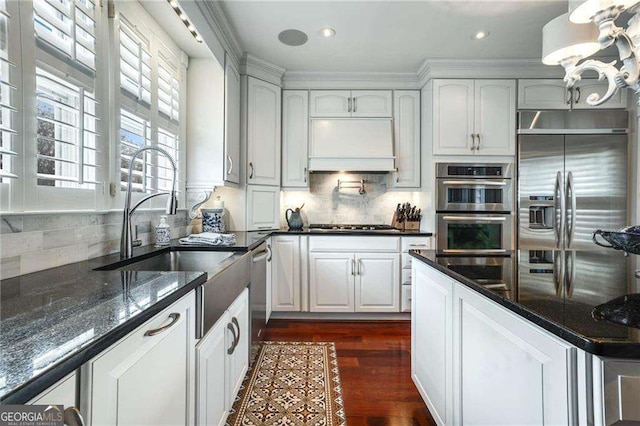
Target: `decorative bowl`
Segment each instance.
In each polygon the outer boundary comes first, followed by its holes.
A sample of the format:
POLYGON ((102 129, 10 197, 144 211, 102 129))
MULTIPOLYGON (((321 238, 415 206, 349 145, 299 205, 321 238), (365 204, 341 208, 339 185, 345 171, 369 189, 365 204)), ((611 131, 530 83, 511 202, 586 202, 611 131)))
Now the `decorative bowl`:
POLYGON ((611 248, 633 254, 640 255, 640 233, 632 232, 620 232, 627 228, 623 228, 623 230, 616 232, 597 230, 592 234, 592 239, 595 244, 602 247, 611 248), (598 235, 608 243, 608 245, 598 240, 598 235))

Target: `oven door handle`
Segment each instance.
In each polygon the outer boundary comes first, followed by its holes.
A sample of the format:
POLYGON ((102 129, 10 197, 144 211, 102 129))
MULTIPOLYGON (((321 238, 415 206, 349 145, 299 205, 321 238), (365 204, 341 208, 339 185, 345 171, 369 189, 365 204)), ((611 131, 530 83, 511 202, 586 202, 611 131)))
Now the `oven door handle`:
POLYGON ((458 221, 479 222, 504 222, 508 219, 505 217, 477 216, 443 216, 442 219, 446 221, 458 221))
POLYGON ((493 181, 489 180, 485 181, 471 180, 448 180, 440 182, 444 185, 460 186, 465 185, 469 185, 481 187, 484 186, 507 186, 507 181, 493 181))

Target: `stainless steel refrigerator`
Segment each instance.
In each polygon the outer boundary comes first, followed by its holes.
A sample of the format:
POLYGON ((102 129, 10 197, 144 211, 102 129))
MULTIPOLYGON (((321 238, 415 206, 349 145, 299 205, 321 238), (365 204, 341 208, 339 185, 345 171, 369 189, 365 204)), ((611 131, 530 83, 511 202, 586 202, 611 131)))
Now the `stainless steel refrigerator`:
POLYGON ((627 204, 627 164, 628 136, 626 132, 627 111, 589 112, 569 111, 539 113, 533 112, 521 113, 518 146, 518 228, 517 243, 520 254, 518 276, 518 296, 524 299, 546 297, 549 302, 558 298, 580 304, 602 303, 621 291, 616 287, 628 285, 629 277, 623 253, 600 247, 592 242, 592 234, 596 229, 615 230, 628 225, 627 204))

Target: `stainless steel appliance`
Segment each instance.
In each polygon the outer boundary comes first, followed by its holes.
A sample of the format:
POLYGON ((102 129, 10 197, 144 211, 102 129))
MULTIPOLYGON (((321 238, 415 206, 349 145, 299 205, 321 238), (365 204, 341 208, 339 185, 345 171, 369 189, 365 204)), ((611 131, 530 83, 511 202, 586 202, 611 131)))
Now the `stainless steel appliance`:
POLYGON ((263 242, 258 247, 251 251, 252 260, 251 273, 250 299, 251 313, 251 328, 252 344, 260 341, 264 332, 266 325, 267 291, 266 287, 267 279, 267 262, 271 260, 271 251, 267 244, 263 242))
POLYGON ((513 248, 513 224, 511 213, 448 213, 438 212, 437 217, 437 250, 443 254, 508 254, 513 248))
POLYGON ((511 297, 512 288, 515 282, 514 271, 514 259, 509 256, 475 256, 469 257, 448 256, 444 257, 437 257, 437 262, 447 268, 479 283, 490 290, 501 292, 506 297, 511 297))
MULTIPOLYGON (((519 222, 518 245, 519 249, 541 250, 558 249, 603 250, 591 242, 592 233, 597 229, 615 230, 627 225, 627 135, 605 134, 607 128, 601 127, 598 134, 576 134, 577 129, 569 129, 573 134, 522 134, 519 138, 518 165, 519 222)), ((598 121, 604 127, 607 122, 598 121)), ((584 131, 594 132, 593 128, 584 131)))
POLYGON ((511 212, 513 209, 512 168, 511 164, 461 164, 437 163, 436 168, 437 194, 437 211, 456 211, 511 212))

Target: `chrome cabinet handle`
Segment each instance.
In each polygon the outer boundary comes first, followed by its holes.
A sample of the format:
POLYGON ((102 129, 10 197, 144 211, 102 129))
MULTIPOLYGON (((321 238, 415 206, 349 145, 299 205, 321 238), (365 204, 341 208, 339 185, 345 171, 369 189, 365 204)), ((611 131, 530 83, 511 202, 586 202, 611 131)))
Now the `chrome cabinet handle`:
POLYGON ((267 262, 271 262, 272 260, 272 252, 271 245, 269 244, 267 244, 267 248, 268 254, 267 262))
POLYGON ((144 336, 154 336, 161 333, 166 330, 170 328, 176 324, 180 318, 180 314, 178 313, 172 313, 168 316, 171 320, 171 322, 170 322, 164 326, 155 329, 149 330, 144 333, 144 336))
POLYGON ((229 154, 227 157, 229 166, 227 171, 227 175, 231 174, 233 167, 233 161, 231 156, 229 154))
POLYGON ((575 94, 576 92, 577 96, 574 101, 575 104, 578 104, 580 99, 581 99, 581 91, 580 87, 576 87, 575 90, 575 94))
POLYGON ((254 174, 254 167, 252 162, 249 162, 250 172, 249 179, 252 179, 254 174))
POLYGON ((567 207, 565 212, 566 216, 565 222, 566 221, 567 248, 571 248, 572 241, 574 236, 576 215, 576 198, 574 192, 574 185, 572 172, 570 171, 567 175, 567 181, 565 195, 566 199, 565 204, 567 207), (572 209, 570 215, 569 213, 568 208, 572 209))
POLYGON ((479 151, 480 149, 480 135, 478 132, 476 135, 477 140, 476 143, 476 151, 479 151))
POLYGON ((573 90, 571 89, 567 89, 567 92, 565 98, 566 104, 569 105, 572 103, 573 94, 573 90))
POLYGON ((79 410, 75 407, 69 407, 64 410, 64 425, 69 426, 84 426, 84 421, 82 416, 79 410))
POLYGON ((471 135, 472 143, 471 147, 471 151, 475 151, 476 147, 475 146, 475 134, 472 133, 471 135))
POLYGON ((307 181, 307 167, 304 167, 303 175, 304 183, 308 182, 307 181))
POLYGON ((348 112, 351 112, 352 106, 352 99, 350 96, 348 99, 348 112))
POLYGON ((233 327, 232 323, 228 323, 227 326, 227 327, 231 332, 233 337, 233 341, 231 347, 227 349, 227 354, 230 355, 234 353, 236 346, 236 342, 237 340, 234 325, 233 327))
POLYGON ((357 262, 357 275, 362 275, 362 260, 359 258, 357 262))
POLYGON ((355 275, 355 260, 353 259, 351 259, 351 275, 355 275))
POLYGON ((241 330, 237 319, 234 315, 234 317, 232 317, 232 320, 233 326, 234 324, 237 329, 237 338, 235 342, 234 349, 235 352, 235 349, 238 345, 240 341, 241 334, 241 330))
POLYGON ((357 98, 355 97, 351 98, 353 99, 353 111, 351 112, 356 112, 357 110, 357 98))

